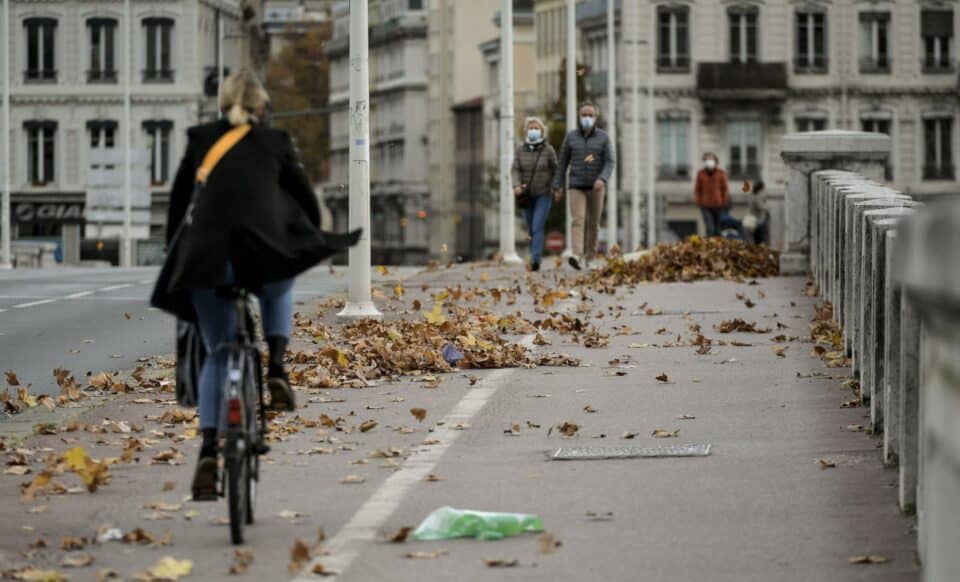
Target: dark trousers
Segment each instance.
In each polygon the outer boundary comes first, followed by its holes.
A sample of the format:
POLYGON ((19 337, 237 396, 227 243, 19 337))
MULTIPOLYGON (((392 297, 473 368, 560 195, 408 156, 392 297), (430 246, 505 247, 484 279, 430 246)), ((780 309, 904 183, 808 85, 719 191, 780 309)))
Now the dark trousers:
POLYGON ((701 211, 706 229, 706 237, 719 236, 719 226, 720 218, 724 212, 724 208, 707 208, 701 207, 701 211))

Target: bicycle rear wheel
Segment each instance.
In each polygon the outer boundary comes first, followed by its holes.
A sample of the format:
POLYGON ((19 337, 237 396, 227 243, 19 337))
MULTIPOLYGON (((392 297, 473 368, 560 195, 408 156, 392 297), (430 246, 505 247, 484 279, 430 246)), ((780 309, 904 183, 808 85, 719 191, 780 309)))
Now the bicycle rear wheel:
POLYGON ((234 545, 240 545, 244 543, 244 528, 248 521, 250 482, 250 474, 249 455, 245 452, 226 460, 227 485, 229 516, 231 535, 231 540, 234 545))
POLYGON ((259 460, 256 453, 247 455, 248 468, 248 472, 246 496, 246 514, 245 516, 247 525, 251 525, 255 522, 254 514, 254 510, 256 499, 256 491, 258 482, 259 464, 259 460))

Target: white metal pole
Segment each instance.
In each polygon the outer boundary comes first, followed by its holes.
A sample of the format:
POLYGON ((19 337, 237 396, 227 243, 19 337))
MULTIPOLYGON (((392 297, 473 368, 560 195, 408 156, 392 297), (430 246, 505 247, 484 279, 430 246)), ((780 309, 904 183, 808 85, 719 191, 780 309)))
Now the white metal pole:
POLYGON ((515 238, 515 196, 512 190, 512 169, 514 149, 514 100, 513 23, 513 0, 502 0, 501 17, 500 58, 500 147, 501 151, 500 178, 500 251, 503 262, 514 264, 522 262, 516 251, 515 238))
POLYGON ((382 318, 381 314, 372 302, 371 291, 370 187, 369 106, 369 81, 368 0, 350 0, 349 66, 350 70, 349 84, 350 88, 349 108, 350 138, 349 198, 349 226, 351 230, 362 229, 360 240, 349 252, 349 281, 348 300, 344 308, 338 315, 339 319, 382 318))
POLYGON ((647 217, 648 221, 647 234, 648 248, 652 248, 657 243, 657 232, 655 180, 655 164, 656 156, 654 130, 656 121, 654 103, 656 66, 655 27, 655 19, 651 19, 651 31, 647 44, 650 54, 650 70, 648 75, 647 148, 647 172, 648 184, 647 217))
MULTIPOLYGON (((568 133, 578 128, 577 114, 576 51, 576 0, 567 0, 566 13, 567 20, 566 33, 566 127, 568 133)), ((564 256, 578 255, 582 253, 583 249, 572 249, 572 220, 569 189, 569 180, 567 180, 567 192, 565 198, 565 247, 564 256)))
MULTIPOLYGON (((617 85, 616 52, 615 0, 607 0, 607 36, 608 58, 608 110, 607 117, 609 121, 608 134, 615 152, 617 145, 617 115, 616 111, 617 85)), ((617 171, 615 167, 607 183, 607 253, 618 243, 618 190, 617 171)), ((588 249, 592 252, 595 249, 588 249)))
POLYGON ((3 148, 3 173, 2 210, 0 218, 0 259, 0 268, 12 268, 11 240, 12 239, 11 196, 12 171, 10 135, 11 131, 11 116, 9 58, 8 52, 11 48, 10 0, 3 0, 3 53, 2 64, 3 86, 3 134, 2 138, 3 148))
POLYGON ((133 153, 132 104, 131 86, 134 73, 134 58, 131 48, 132 25, 133 15, 131 9, 130 0, 124 0, 124 13, 126 21, 124 37, 124 51, 127 67, 124 83, 124 144, 125 148, 124 173, 124 185, 123 232, 120 253, 122 266, 128 267, 133 265, 132 232, 132 165, 134 160, 133 153))
MULTIPOLYGON (((635 64, 632 78, 632 113, 631 138, 633 151, 632 162, 632 168, 633 182, 631 195, 630 230, 630 243, 633 251, 641 246, 640 211, 640 192, 641 186, 640 169, 641 165, 640 154, 640 140, 639 117, 640 113, 639 100, 639 82, 641 57, 640 42, 633 42, 634 48, 633 54, 635 64)), ((637 13, 639 21, 639 7, 637 13)))
POLYGON ((224 78, 223 72, 224 66, 224 33, 221 10, 217 9, 216 15, 217 29, 217 56, 216 54, 218 86, 217 87, 217 101, 216 108, 218 112, 218 117, 222 116, 220 109, 220 94, 224 78))

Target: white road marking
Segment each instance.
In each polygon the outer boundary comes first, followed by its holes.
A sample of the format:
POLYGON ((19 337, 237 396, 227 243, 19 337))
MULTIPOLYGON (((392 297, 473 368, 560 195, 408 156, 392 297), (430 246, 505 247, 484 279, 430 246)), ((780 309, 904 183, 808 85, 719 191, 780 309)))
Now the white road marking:
POLYGON ((144 279, 146 280, 142 280, 138 281, 138 284, 143 285, 151 284, 155 282, 154 281, 153 279, 144 279))
MULTIPOLYGON (((319 579, 311 574, 316 564, 322 564, 324 569, 343 575, 360 554, 365 544, 379 538, 383 527, 402 502, 408 492, 434 470, 443 455, 464 431, 451 428, 459 424, 469 424, 472 419, 519 368, 497 369, 479 382, 477 387, 470 390, 438 424, 440 428, 431 435, 438 443, 427 448, 422 448, 406 459, 400 469, 387 478, 327 544, 325 555, 316 557, 292 582, 310 582, 319 579)), ((570 312, 575 305, 575 300, 568 300, 561 303, 560 312, 570 312)), ((536 334, 528 334, 519 343, 531 348, 536 334)), ((573 293, 574 299, 579 294, 573 293)))
POLYGON ((80 292, 65 296, 65 299, 74 299, 91 295, 96 292, 94 291, 83 291, 85 292, 80 292))
POLYGON ((443 428, 433 433, 432 438, 440 442, 427 448, 421 449, 406 459, 399 470, 392 474, 357 511, 326 546, 327 554, 312 561, 294 582, 305 582, 316 579, 309 576, 316 563, 322 563, 325 569, 343 574, 359 555, 365 543, 377 539, 383 526, 398 507, 411 488, 422 481, 436 466, 443 455, 464 432, 450 427, 470 421, 517 369, 498 369, 480 381, 479 386, 471 389, 442 420, 443 428))
POLYGON ((123 289, 129 288, 135 286, 131 282, 126 284, 121 284, 105 287, 98 289, 99 292, 106 292, 123 289))
POLYGON ((11 308, 15 309, 20 309, 52 303, 56 302, 58 299, 45 299, 43 300, 36 301, 15 305, 11 308))

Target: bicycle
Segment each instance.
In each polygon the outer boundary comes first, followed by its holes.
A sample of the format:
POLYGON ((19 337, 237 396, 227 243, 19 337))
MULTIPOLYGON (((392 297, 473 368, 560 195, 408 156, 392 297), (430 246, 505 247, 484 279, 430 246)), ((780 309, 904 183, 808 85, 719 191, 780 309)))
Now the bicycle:
POLYGON ((220 497, 226 497, 228 503, 231 540, 234 545, 244 544, 244 527, 254 523, 254 508, 260 467, 259 456, 270 452, 266 443, 267 425, 260 351, 256 343, 253 318, 251 314, 249 293, 244 288, 232 288, 226 291, 226 297, 234 300, 237 312, 237 331, 233 342, 220 345, 217 349, 228 351, 227 377, 224 393, 220 432, 225 444, 222 451, 223 467, 220 476, 220 497))

